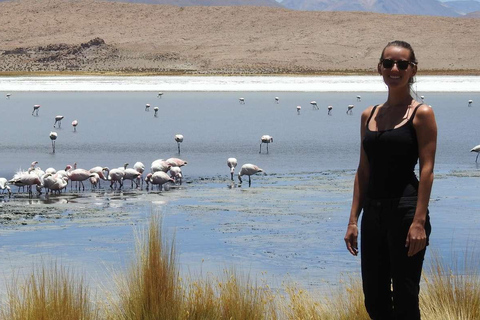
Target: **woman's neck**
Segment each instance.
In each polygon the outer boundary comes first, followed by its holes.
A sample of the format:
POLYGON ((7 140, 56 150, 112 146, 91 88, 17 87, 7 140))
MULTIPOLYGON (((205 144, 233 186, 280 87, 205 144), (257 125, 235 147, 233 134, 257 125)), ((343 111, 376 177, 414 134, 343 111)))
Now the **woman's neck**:
POLYGON ((394 106, 392 107, 401 106, 407 106, 411 104, 413 99, 410 93, 410 89, 408 86, 406 89, 402 88, 401 90, 394 90, 390 89, 388 93, 388 97, 386 103, 389 106, 394 106))

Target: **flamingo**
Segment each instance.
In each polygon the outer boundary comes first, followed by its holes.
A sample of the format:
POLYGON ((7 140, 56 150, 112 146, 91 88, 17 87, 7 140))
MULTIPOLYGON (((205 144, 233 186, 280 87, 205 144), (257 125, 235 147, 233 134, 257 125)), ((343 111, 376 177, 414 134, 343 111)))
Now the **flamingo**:
POLYGON ((235 167, 237 166, 237 162, 238 163, 236 158, 228 158, 227 160, 227 164, 230 169, 231 178, 232 182, 234 179, 234 175, 235 167))
POLYGON ((476 152, 477 154, 476 159, 476 163, 478 159, 478 157, 480 154, 480 145, 478 145, 474 147, 471 149, 471 152, 476 152))
POLYGON ((353 111, 354 105, 348 105, 346 113, 347 114, 351 115, 353 111))
POLYGON ((176 182, 179 181, 180 186, 182 183, 182 179, 183 177, 181 168, 176 166, 172 166, 170 169, 170 175, 172 179, 176 182))
POLYGON ((6 99, 10 99, 11 95, 12 94, 8 93, 6 95, 6 99))
POLYGON ((362 96, 358 95, 356 96, 357 102, 361 102, 361 97, 362 96))
POLYGON ((328 109, 328 113, 326 114, 331 115, 331 112, 333 108, 334 107, 330 105, 326 108, 328 109))
POLYGON ((278 104, 279 102, 279 97, 275 97, 275 103, 278 104))
POLYGON ((78 122, 79 121, 76 120, 72 121, 73 131, 76 132, 76 128, 78 124, 78 122))
POLYGON ((25 171, 18 171, 14 176, 9 182, 9 184, 12 184, 16 186, 21 187, 27 186, 30 196, 32 193, 32 188, 31 190, 32 185, 36 185, 38 193, 39 191, 39 194, 42 186, 42 184, 40 178, 35 174, 31 174, 25 171))
POLYGON ((420 97, 422 101, 423 102, 424 102, 425 96, 421 95, 423 96, 420 96, 420 97))
POLYGON ((162 159, 158 159, 158 160, 153 161, 151 165, 151 172, 154 173, 158 171, 168 172, 169 168, 170 170, 171 165, 166 162, 166 161, 162 159))
POLYGON ((5 191, 5 189, 8 193, 9 197, 11 196, 11 189, 8 183, 7 179, 2 177, 1 179, 0 177, 0 191, 1 189, 3 194, 5 191))
POLYGON ((298 116, 299 114, 300 116, 301 107, 302 106, 297 106, 296 108, 298 116))
POLYGON ((127 168, 128 164, 129 163, 125 163, 124 168, 124 175, 123 180, 131 180, 131 186, 133 189, 133 182, 134 184, 135 182, 137 189, 139 185, 137 182, 141 177, 141 173, 136 170, 133 168, 127 168))
POLYGON ((181 134, 176 134, 174 138, 175 141, 177 142, 178 152, 180 155, 180 145, 183 141, 184 140, 184 136, 181 134))
POLYGON ((468 100, 468 107, 471 107, 473 103, 473 100, 468 100))
POLYGON ((60 193, 62 189, 66 189, 66 188, 68 184, 68 177, 56 177, 56 176, 49 173, 46 173, 44 177, 44 186, 47 190, 47 194, 49 189, 51 192, 55 191, 56 193, 60 193))
POLYGON ((170 158, 166 160, 165 160, 167 164, 171 166, 172 167, 181 167, 185 165, 187 165, 187 161, 177 158, 170 158))
POLYGON ((40 105, 34 105, 33 108, 32 115, 34 115, 34 112, 36 116, 38 116, 38 112, 39 112, 40 105))
POLYGON ((56 140, 58 135, 57 134, 57 133, 52 131, 49 136, 52 142, 53 153, 55 153, 55 140, 56 140))
POLYGON ((85 190, 83 182, 93 176, 94 174, 89 171, 90 170, 82 169, 76 169, 76 168, 73 170, 69 170, 67 173, 68 178, 72 183, 73 185, 73 181, 80 182, 83 191, 85 190))
POLYGON ((316 101, 311 101, 310 104, 311 104, 313 109, 316 110, 318 110, 319 109, 316 101))
POLYGON ((45 174, 50 174, 55 175, 57 171, 55 171, 57 170, 51 167, 50 167, 45 170, 45 174))
POLYGON ((255 165, 251 164, 244 164, 241 168, 240 172, 238 174, 238 178, 241 185, 243 181, 242 182, 241 176, 248 175, 249 179, 249 188, 251 185, 251 175, 253 175, 259 172, 264 172, 262 169, 255 165))
POLYGON ((112 181, 111 182, 110 188, 114 189, 113 188, 113 184, 117 182, 119 182, 120 186, 119 188, 120 190, 123 186, 123 179, 125 175, 125 170, 122 168, 117 168, 109 171, 108 180, 112 181))
POLYGON ((63 178, 67 177, 68 179, 68 173, 72 168, 72 166, 71 165, 67 165, 64 170, 59 170, 55 173, 54 177, 57 178, 63 178))
POLYGON ((157 96, 157 98, 161 98, 163 96, 163 92, 159 92, 157 96))
MULTIPOLYGON (((98 178, 103 179, 101 180, 107 181, 108 179, 109 168, 107 167, 106 167, 97 166, 92 168, 88 171, 93 174, 93 173, 97 174, 98 178)), ((100 188, 100 180, 98 180, 97 183, 100 188)))
POLYGON ((263 135, 261 138, 260 148, 260 152, 258 153, 261 153, 261 148, 263 143, 265 143, 267 146, 267 154, 269 153, 268 148, 269 143, 273 143, 273 137, 269 135, 263 135))
POLYGON ((147 183, 147 191, 148 189, 148 183, 152 184, 153 189, 153 185, 157 184, 159 186, 159 190, 161 191, 164 184, 168 182, 174 182, 174 180, 166 173, 162 171, 159 171, 154 173, 150 173, 146 176, 145 180, 147 183))
POLYGON ((56 117, 55 115, 55 120, 53 128, 54 127, 55 128, 57 121, 59 124, 58 128, 61 128, 61 120, 65 117, 61 115, 57 115, 56 117))
POLYGON ((158 117, 158 112, 159 108, 157 107, 158 106, 154 107, 154 117, 158 117))
POLYGON ((89 178, 89 182, 90 180, 92 190, 97 188, 97 185, 99 188, 100 179, 99 175, 96 173, 92 173, 92 174, 89 178))
POLYGON ((145 111, 149 111, 150 106, 151 105, 147 103, 145 106, 145 111))
POLYGON ((145 165, 141 162, 136 162, 133 167, 133 168, 141 174, 139 178, 139 182, 138 180, 137 183, 140 183, 141 180, 141 185, 143 188, 143 173, 145 170, 145 165))
POLYGON ((241 104, 245 104, 245 100, 242 96, 240 99, 239 97, 239 103, 241 104))

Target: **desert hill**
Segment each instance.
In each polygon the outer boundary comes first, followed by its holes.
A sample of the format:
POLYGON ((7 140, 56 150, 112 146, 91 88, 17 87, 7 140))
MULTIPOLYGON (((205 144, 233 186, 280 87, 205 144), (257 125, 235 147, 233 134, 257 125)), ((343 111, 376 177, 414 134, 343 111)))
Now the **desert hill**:
POLYGON ((18 0, 11 2, 0 2, 2 17, 2 31, 0 35, 0 72, 48 71, 156 73, 221 74, 273 74, 277 73, 374 72, 381 50, 389 40, 400 39, 409 41, 416 50, 420 71, 442 72, 480 73, 480 60, 476 57, 480 49, 480 44, 477 40, 480 29, 480 19, 393 15, 359 12, 310 12, 268 7, 200 7, 194 6, 184 7, 148 4, 137 4, 88 0, 18 0))

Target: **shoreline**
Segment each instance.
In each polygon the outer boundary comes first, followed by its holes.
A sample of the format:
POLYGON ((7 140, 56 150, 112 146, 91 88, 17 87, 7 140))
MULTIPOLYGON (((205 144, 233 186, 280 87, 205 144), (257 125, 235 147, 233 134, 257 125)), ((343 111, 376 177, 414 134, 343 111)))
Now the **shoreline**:
MULTIPOLYGON (((16 71, 6 72, 4 71, 0 72, 0 77, 30 77, 83 76, 113 76, 138 77, 161 76, 173 76, 196 77, 249 77, 253 76, 264 77, 289 77, 334 76, 368 76, 377 75, 376 71, 362 70, 349 72, 345 71, 331 70, 306 73, 296 73, 294 72, 280 73, 239 72, 235 73, 211 72, 190 72, 180 71, 158 72, 123 72, 111 71, 89 72, 59 71, 46 71, 26 72, 16 71)), ((480 70, 460 70, 423 70, 418 74, 421 76, 480 76, 480 70)))

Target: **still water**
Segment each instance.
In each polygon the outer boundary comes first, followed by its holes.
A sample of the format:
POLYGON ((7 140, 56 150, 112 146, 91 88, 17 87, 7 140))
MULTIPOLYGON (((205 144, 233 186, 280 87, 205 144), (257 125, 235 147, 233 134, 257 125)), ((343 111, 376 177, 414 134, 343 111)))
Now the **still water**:
MULTIPOLYGON (((38 161, 41 168, 53 167, 59 169, 75 162, 83 169, 98 166, 116 167, 141 160, 148 168, 153 160, 178 156, 174 134, 184 134, 180 157, 190 162, 184 173, 191 177, 215 176, 228 173, 225 163, 228 157, 237 157, 239 164, 254 163, 265 169, 268 173, 278 173, 340 169, 354 169, 358 163, 360 114, 367 106, 384 101, 385 93, 362 93, 361 102, 356 101, 356 93, 306 93, 198 92, 170 92, 157 99, 155 92, 123 92, 109 93, 87 92, 17 92, 9 99, 0 100, 0 126, 2 130, 0 137, 0 175, 9 178, 18 168, 26 169, 32 161, 38 161), (265 134, 273 135, 274 141, 269 147, 269 154, 259 154, 260 137, 265 134), (53 155, 49 135, 50 131, 57 131, 56 152, 53 155), (61 129, 53 128, 55 115, 64 115, 61 129), (31 115, 34 103, 41 105, 38 117, 31 115), (346 115, 348 104, 355 104, 353 115, 346 115), (314 110, 309 103, 316 100, 320 110, 314 110), (77 132, 73 132, 72 120, 78 120, 77 132), (332 116, 327 115, 327 105, 333 105, 332 116), (153 107, 159 107, 158 117, 154 117, 153 107), (246 102, 243 106, 238 101, 238 97, 244 97, 246 102), (149 112, 144 111, 147 103, 151 104, 149 112), (302 108, 299 116, 296 110, 297 104, 302 108), (274 100, 277 95, 281 99, 277 105, 274 100)), ((428 93, 424 101, 434 107, 439 131, 436 169, 440 171, 475 169, 474 155, 469 153, 471 148, 480 143, 480 127, 477 120, 480 115, 480 93, 428 93), (467 106, 470 99, 475 101, 472 107, 467 106)))
MULTIPOLYGON (((386 93, 373 92, 165 92, 160 99, 155 92, 18 92, 0 100, 0 177, 11 178, 17 169, 27 169, 33 160, 43 169, 54 166, 57 170, 76 162, 79 168, 102 166, 113 168, 142 161, 148 170, 152 161, 160 158, 179 157, 189 162, 183 171, 187 183, 180 189, 159 194, 158 201, 145 200, 131 205, 131 215, 140 215, 135 224, 154 210, 165 214, 165 226, 176 233, 178 250, 186 272, 211 271, 231 263, 256 274, 267 270, 279 282, 287 274, 304 286, 322 287, 322 280, 336 284, 340 274, 359 273, 359 260, 348 255, 344 248, 343 237, 348 216, 354 172, 357 165, 360 145, 359 133, 360 114, 367 106, 383 102, 386 93), (236 156, 240 165, 251 162, 264 169, 268 176, 253 177, 252 188, 227 188, 229 171, 225 160, 236 156), (269 153, 259 153, 260 137, 265 134, 273 136, 274 142, 269 145, 269 153), (57 131, 56 150, 53 154, 49 135, 50 131, 57 131), (179 155, 174 135, 179 133, 185 136, 179 155), (55 115, 64 115, 60 128, 53 128, 55 115), (38 116, 31 116, 34 104, 41 105, 38 116), (349 104, 355 105, 351 116, 346 113, 349 104), (75 133, 71 124, 74 119, 79 123, 75 133), (320 110, 315 110, 309 103, 315 100, 320 110), (327 114, 327 105, 333 106, 332 115, 327 114), (158 116, 154 116, 154 107, 159 107, 158 116), (245 98, 245 104, 239 104, 239 97, 245 98), (147 103, 151 105, 148 112, 144 110, 147 103)), ((437 178, 432 193, 432 247, 446 257, 478 245, 480 189, 479 168, 470 149, 480 143, 480 93, 451 92, 447 93, 426 92, 424 101, 434 108, 438 126, 438 145, 436 163, 437 178)), ((122 266, 127 259, 122 253, 133 251, 132 226, 112 224, 79 227, 63 220, 62 228, 25 230, 7 228, 1 229, 3 261, 7 271, 25 263, 26 257, 37 255, 61 255, 64 259, 93 273, 92 266, 111 260, 122 266)), ((108 191, 95 197, 114 197, 108 191)), ((127 204, 129 196, 123 193, 120 197, 127 204)))

